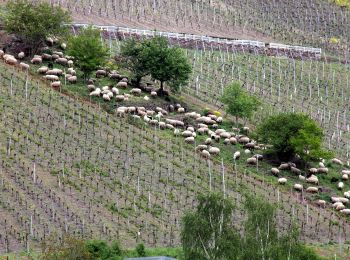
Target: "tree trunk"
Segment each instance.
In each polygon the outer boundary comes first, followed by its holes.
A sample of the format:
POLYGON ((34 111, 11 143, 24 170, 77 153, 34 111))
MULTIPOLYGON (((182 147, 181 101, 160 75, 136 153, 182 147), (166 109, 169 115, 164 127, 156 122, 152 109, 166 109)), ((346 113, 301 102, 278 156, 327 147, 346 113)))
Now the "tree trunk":
POLYGON ((168 92, 164 90, 164 83, 162 80, 161 83, 160 89, 159 89, 157 94, 159 95, 157 96, 168 96, 169 95, 168 92))

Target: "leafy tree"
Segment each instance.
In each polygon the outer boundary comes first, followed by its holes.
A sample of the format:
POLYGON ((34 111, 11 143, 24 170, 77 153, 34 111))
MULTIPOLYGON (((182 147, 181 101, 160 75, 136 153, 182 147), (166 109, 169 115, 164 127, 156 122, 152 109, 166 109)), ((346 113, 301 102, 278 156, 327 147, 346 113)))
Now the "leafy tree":
POLYGON ((147 256, 146 255, 146 252, 145 247, 143 243, 139 244, 136 246, 136 251, 138 255, 138 256, 143 257, 147 256))
POLYGON ((239 236, 235 229, 231 226, 231 218, 234 206, 231 201, 223 198, 220 194, 213 193, 207 196, 201 195, 198 198, 199 203, 196 212, 190 212, 186 213, 182 220, 182 225, 181 236, 185 259, 212 259, 230 259, 229 256, 234 256, 237 252, 239 248, 239 236))
POLYGON ((33 1, 23 0, 11 0, 6 4, 6 8, 2 18, 5 29, 7 32, 16 34, 27 46, 31 54, 36 52, 42 45, 47 37, 52 36, 60 36, 64 35, 68 32, 68 28, 62 25, 71 21, 70 14, 59 7, 52 7, 47 3, 42 2, 34 3, 33 1))
POLYGON ((282 113, 277 115, 269 117, 258 126, 257 131, 257 135, 261 141, 273 145, 272 152, 281 160, 291 160, 297 153, 303 161, 316 160, 319 158, 327 158, 331 156, 331 153, 324 150, 322 148, 323 133, 321 128, 316 123, 316 122, 304 114, 294 113, 282 113))
POLYGON ((253 115, 254 111, 256 111, 260 104, 259 100, 254 96, 250 95, 243 90, 239 83, 233 83, 226 87, 222 96, 221 100, 226 106, 226 113, 230 114, 236 118, 236 123, 238 123, 238 118, 242 118, 249 119, 253 115))
POLYGON ((147 40, 144 40, 143 44, 144 48, 142 52, 146 61, 146 66, 148 69, 149 73, 154 79, 159 80, 161 85, 159 93, 160 95, 164 95, 164 84, 167 83, 174 90, 178 90, 179 86, 186 84, 192 71, 192 68, 189 62, 182 49, 175 47, 169 47, 166 37, 155 37, 147 40))
POLYGON ((100 31, 89 26, 89 27, 84 29, 76 36, 70 38, 67 45, 67 51, 68 55, 75 57, 76 61, 76 65, 83 71, 85 79, 96 69, 100 66, 104 65, 106 61, 108 54, 108 50, 103 44, 100 39, 100 31))
POLYGON ((148 68, 146 64, 147 63, 147 59, 143 53, 144 47, 144 46, 143 42, 138 41, 133 38, 131 38, 125 41, 124 41, 121 47, 121 50, 120 57, 124 67, 128 68, 132 73, 132 82, 133 80, 136 86, 140 84, 142 77, 143 77, 149 74, 149 72, 148 68))
POLYGON ((195 212, 187 212, 183 218, 181 235, 184 254, 185 259, 211 259, 234 260, 257 259, 267 259, 276 260, 283 259, 304 260, 308 259, 313 260, 321 259, 315 253, 310 250, 305 248, 298 240, 299 233, 297 228, 293 224, 287 234, 279 234, 277 228, 275 207, 259 198, 246 195, 246 200, 244 206, 246 212, 247 218, 243 225, 244 229, 243 236, 232 226, 233 210, 233 206, 230 200, 223 198, 222 195, 213 193, 206 196, 201 195, 198 199, 199 203, 195 212))

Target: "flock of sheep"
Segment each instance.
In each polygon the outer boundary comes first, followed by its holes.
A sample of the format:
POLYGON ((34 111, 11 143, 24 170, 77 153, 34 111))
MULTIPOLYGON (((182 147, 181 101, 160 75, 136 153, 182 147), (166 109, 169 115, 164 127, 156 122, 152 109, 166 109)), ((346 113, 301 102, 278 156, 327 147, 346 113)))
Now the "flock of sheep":
MULTIPOLYGON (((197 144, 195 149, 200 155, 206 159, 220 154, 220 148, 216 147, 214 143, 219 143, 221 139, 225 145, 235 145, 239 143, 243 146, 245 155, 253 154, 254 150, 265 150, 269 145, 260 144, 246 135, 241 133, 240 129, 236 128, 232 128, 232 132, 218 127, 223 121, 223 117, 212 114, 204 116, 196 112, 188 112, 179 104, 174 105, 169 105, 167 110, 157 106, 153 111, 144 107, 126 106, 117 107, 116 114, 122 117, 129 113, 134 119, 141 120, 150 125, 162 129, 168 129, 173 130, 175 136, 182 136, 187 144, 196 144, 196 139, 197 135, 208 135, 203 144, 197 144), (166 117, 173 112, 182 114, 181 118, 189 119, 195 122, 194 126, 189 126, 185 128, 185 121, 166 117)), ((53 51, 52 54, 35 55, 31 60, 31 64, 42 64, 44 61, 53 62, 67 67, 67 72, 57 68, 42 66, 36 71, 40 74, 43 74, 45 79, 51 82, 51 87, 56 88, 61 87, 60 76, 64 76, 65 80, 72 84, 77 83, 77 77, 76 72, 73 68, 74 62, 74 57, 64 56, 63 52, 53 51)), ((143 91, 139 88, 134 88, 130 90, 129 94, 120 95, 120 89, 125 89, 129 86, 127 77, 122 76, 115 71, 108 72, 101 69, 96 71, 96 78, 108 77, 114 80, 118 80, 116 86, 95 87, 93 79, 89 79, 87 87, 91 96, 101 96, 105 101, 109 101, 113 98, 118 102, 127 101, 131 95, 140 96, 143 91)), ((306 176, 303 176, 301 170, 297 168, 294 163, 283 163, 277 168, 271 168, 271 174, 279 178, 280 171, 289 171, 299 177, 300 183, 295 183, 292 188, 299 192, 316 193, 320 192, 318 174, 328 174, 328 168, 321 161, 318 168, 310 168, 306 176), (312 186, 305 188, 302 182, 312 186)), ((349 203, 350 195, 350 191, 346 191, 343 197, 332 197, 331 199, 333 208, 347 215, 350 215, 350 209, 344 206, 349 203)), ((8 64, 13 65, 17 65, 24 70, 29 70, 30 65, 23 62, 18 63, 17 59, 21 60, 25 58, 25 54, 22 52, 18 53, 17 58, 0 50, 0 57, 8 64)), ((344 186, 343 181, 349 181, 350 170, 342 170, 341 177, 342 181, 337 184, 338 190, 343 190, 344 186)), ((258 162, 264 158, 261 154, 254 154, 245 161, 249 165, 258 165, 258 162)), ((153 88, 147 89, 151 97, 157 97, 157 92, 153 88)), ((280 177, 277 182, 282 185, 286 184, 288 180, 284 177, 280 177)), ((241 155, 240 151, 236 151, 232 156, 235 161, 239 159, 241 155)), ((323 208, 328 203, 324 200, 318 200, 317 204, 323 208)), ((335 164, 343 165, 341 160, 334 158, 331 162, 335 164)), ((245 133, 249 132, 249 128, 244 126, 243 131, 245 133)), ((53 45, 54 40, 48 38, 48 43, 53 45)), ((66 45, 63 43, 60 48, 65 49, 66 45)), ((146 95, 143 99, 148 100, 151 99, 146 95)))

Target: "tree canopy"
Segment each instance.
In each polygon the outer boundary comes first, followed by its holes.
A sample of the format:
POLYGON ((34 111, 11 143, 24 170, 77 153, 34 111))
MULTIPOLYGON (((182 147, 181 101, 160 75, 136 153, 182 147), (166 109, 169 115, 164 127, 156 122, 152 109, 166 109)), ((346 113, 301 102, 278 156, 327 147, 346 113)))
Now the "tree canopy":
POLYGON ((330 157, 331 153, 322 149, 323 133, 322 129, 316 124, 316 122, 306 115, 298 113, 283 113, 269 117, 257 127, 257 137, 263 142, 273 145, 271 152, 273 153, 282 160, 291 160, 295 155, 299 155, 304 161, 317 160, 320 158, 326 158, 330 157))
POLYGON ((121 52, 121 56, 126 66, 133 72, 136 81, 138 84, 143 76, 149 75, 154 79, 160 81, 160 93, 163 94, 165 83, 173 90, 178 90, 179 86, 186 84, 192 71, 192 68, 183 50, 177 47, 170 47, 166 38, 157 36, 149 39, 143 39, 139 41, 132 39, 128 40, 122 45, 121 52))
POLYGON ((236 118, 236 124, 239 118, 249 119, 253 115, 254 111, 256 111, 260 104, 259 100, 254 96, 250 95, 246 92, 242 88, 239 83, 235 82, 230 85, 226 87, 222 96, 221 95, 221 100, 225 105, 227 114, 230 114, 236 118))
POLYGON ((100 39, 100 31, 90 26, 82 30, 77 36, 71 37, 68 41, 67 47, 67 51, 68 55, 73 56, 76 60, 76 65, 83 71, 85 78, 91 74, 94 70, 101 66, 105 64, 108 54, 108 50, 103 44, 100 39))
POLYGON ((41 2, 34 3, 33 1, 23 0, 11 0, 6 5, 5 11, 2 20, 3 18, 4 27, 7 32, 16 34, 27 46, 30 50, 30 51, 35 53, 42 44, 43 44, 47 37, 52 36, 61 36, 67 34, 68 28, 62 25, 71 21, 70 13, 58 7, 53 7, 48 4, 49 3, 41 2))
POLYGON ((206 195, 200 195, 198 198, 198 205, 196 211, 186 213, 182 220, 182 228, 181 235, 183 248, 185 259, 212 260, 218 259, 222 260, 265 259, 277 260, 282 259, 307 260, 320 259, 317 255, 303 246, 298 239, 299 233, 296 227, 292 225, 288 233, 284 234, 279 233, 277 229, 276 216, 276 210, 274 206, 256 197, 246 196, 244 207, 247 217, 243 224, 244 229, 243 235, 232 225, 233 219, 237 220, 232 202, 217 193, 206 195))

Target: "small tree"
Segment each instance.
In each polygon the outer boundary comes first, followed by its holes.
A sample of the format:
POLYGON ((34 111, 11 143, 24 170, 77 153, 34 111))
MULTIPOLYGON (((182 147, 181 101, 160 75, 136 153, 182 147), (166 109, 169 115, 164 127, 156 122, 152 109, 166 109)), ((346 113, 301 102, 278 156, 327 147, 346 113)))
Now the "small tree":
POLYGON ((255 110, 256 111, 260 104, 259 100, 254 96, 250 95, 243 90, 239 83, 233 83, 226 87, 222 96, 221 100, 226 106, 226 113, 230 114, 236 118, 236 125, 238 122, 238 118, 250 119, 253 114, 255 110))
POLYGON ((121 49, 120 57, 122 62, 124 66, 132 72, 132 80, 136 84, 134 85, 139 86, 140 83, 142 78, 143 77, 149 74, 149 71, 147 65, 147 59, 143 53, 144 47, 144 46, 143 42, 138 41, 133 38, 132 38, 123 42, 121 49))
POLYGON ((47 3, 41 2, 37 3, 33 3, 33 1, 23 0, 12 0, 7 3, 3 17, 2 17, 5 29, 7 32, 16 34, 28 47, 30 54, 35 53, 42 45, 48 36, 60 36, 64 35, 68 32, 68 28, 62 25, 71 21, 70 14, 59 7, 52 7, 47 3))
POLYGON ((167 39, 163 37, 154 37, 154 38, 147 40, 143 42, 144 47, 143 54, 147 61, 146 65, 150 74, 154 79, 159 80, 161 84, 159 94, 162 95, 164 94, 164 84, 167 83, 174 90, 178 90, 179 86, 186 84, 192 71, 192 68, 187 58, 182 49, 175 47, 169 47, 168 44, 167 39))
POLYGON ((331 153, 322 149, 323 133, 321 128, 316 123, 316 122, 304 114, 294 113, 283 113, 269 117, 258 126, 257 131, 257 135, 261 141, 273 145, 272 152, 281 160, 291 160, 297 153, 304 161, 315 160, 322 158, 327 158, 331 156, 331 153))
POLYGON ((108 51, 101 41, 100 38, 100 31, 91 27, 84 29, 76 36, 69 39, 67 46, 67 53, 71 56, 75 57, 76 61, 76 65, 83 71, 85 79, 96 69, 100 66, 104 65, 106 61, 108 55, 108 51))
POLYGON ((239 238, 238 234, 231 224, 231 218, 233 210, 233 205, 231 201, 223 198, 223 196, 219 194, 211 194, 207 196, 201 195, 198 197, 199 203, 196 212, 190 212, 186 213, 182 220, 182 225, 181 236, 185 259, 206 259, 210 260, 219 259, 231 259, 227 256, 232 256, 236 255, 239 247, 239 238))

